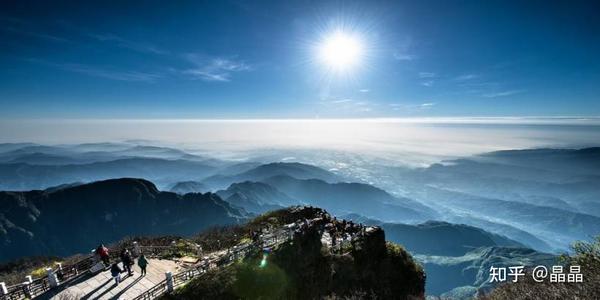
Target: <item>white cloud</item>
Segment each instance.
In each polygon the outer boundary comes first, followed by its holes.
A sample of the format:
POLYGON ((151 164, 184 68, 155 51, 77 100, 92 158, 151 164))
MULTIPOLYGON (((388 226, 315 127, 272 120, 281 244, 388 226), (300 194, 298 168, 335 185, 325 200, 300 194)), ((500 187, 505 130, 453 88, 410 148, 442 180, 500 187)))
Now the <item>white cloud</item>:
POLYGON ((101 69, 89 66, 75 64, 65 65, 64 69, 74 72, 76 72, 92 76, 115 80, 124 81, 130 81, 151 82, 162 77, 162 76, 157 74, 151 73, 132 71, 122 71, 101 69))
MULTIPOLYGON (((582 145, 596 145, 600 135, 597 130, 581 130, 580 126, 566 126, 557 131, 555 126, 511 127, 503 126, 507 124, 565 125, 600 125, 600 118, 546 117, 503 117, 485 118, 481 117, 459 118, 414 117, 410 118, 371 119, 324 119, 318 120, 296 119, 242 120, 165 119, 141 120, 102 120, 98 119, 72 120, 53 119, 49 120, 22 120, 0 119, 0 142, 74 143, 121 141, 128 139, 149 139, 169 145, 184 145, 188 148, 203 149, 202 154, 220 154, 227 153, 236 158, 246 158, 251 150, 257 150, 257 155, 264 156, 264 148, 281 149, 326 149, 381 156, 401 162, 412 161, 411 154, 423 155, 432 159, 430 163, 456 156, 468 155, 497 150, 548 147, 578 147, 582 145), (454 126, 462 123, 466 126, 454 126)), ((297 153, 284 155, 299 157, 297 153)), ((420 159, 414 163, 423 163, 420 159)))
POLYGON ((162 77, 162 75, 154 73, 135 71, 126 71, 104 68, 93 66, 80 64, 66 63, 54 63, 36 59, 28 59, 28 61, 45 65, 61 69, 67 71, 83 74, 90 76, 103 78, 113 80, 121 81, 144 82, 152 82, 162 77))
POLYGON ((476 74, 464 74, 455 78, 455 80, 460 81, 466 81, 474 79, 481 77, 480 76, 476 74))
POLYGON ((354 101, 351 99, 341 99, 337 100, 334 100, 330 102, 333 103, 337 103, 335 104, 344 103, 348 103, 354 101))
POLYGON ((432 102, 425 102, 427 103, 417 104, 409 104, 391 103, 387 104, 391 107, 391 109, 395 111, 399 111, 401 110, 407 112, 417 112, 421 110, 424 110, 429 109, 436 105, 436 103, 432 102))
POLYGON ((416 57, 416 56, 411 54, 400 52, 395 52, 393 55, 394 59, 398 60, 399 61, 411 61, 417 58, 416 57))
POLYGON ((358 100, 347 98, 343 98, 341 99, 330 99, 321 101, 320 103, 329 109, 337 111, 344 111, 352 113, 361 113, 370 112, 374 111, 378 104, 370 101, 358 100))
POLYGON ((205 81, 217 81, 226 82, 230 81, 230 74, 228 73, 214 73, 214 72, 201 69, 188 69, 190 70, 185 70, 181 73, 185 74, 190 75, 196 79, 201 79, 205 81))
POLYGON ((68 43, 72 42, 69 39, 58 36, 45 33, 29 21, 24 19, 5 16, 0 16, 0 30, 14 34, 36 38, 54 42, 61 42, 68 43))
POLYGON ((131 41, 115 35, 113 34, 89 34, 87 35, 101 42, 112 42, 118 47, 124 48, 143 53, 160 54, 167 54, 168 52, 153 45, 131 41))
POLYGON ((437 74, 432 72, 419 72, 418 75, 419 78, 424 79, 421 83, 422 86, 429 87, 433 86, 434 82, 433 78, 437 78, 437 74))
POLYGON ((251 67, 243 61, 239 61, 223 58, 213 58, 209 59, 191 54, 189 54, 184 57, 196 67, 188 69, 182 71, 183 74, 190 75, 192 78, 207 81, 213 81, 226 82, 230 81, 233 73, 251 70, 251 67))
POLYGON ((11 26, 3 26, 5 27, 0 27, 0 31, 1 30, 15 34, 27 36, 54 42, 71 42, 68 39, 57 36, 44 33, 15 27, 11 26))
POLYGON ((368 89, 360 89, 359 92, 363 93, 367 93, 371 91, 368 89))
POLYGON ((421 85, 428 87, 429 87, 433 86, 434 82, 433 80, 427 80, 429 81, 425 81, 421 82, 421 85))
POLYGON ((522 93, 525 91, 523 90, 509 90, 505 91, 498 92, 483 94, 482 96, 487 98, 491 98, 504 97, 513 95, 517 94, 522 93))
POLYGON ((437 77, 437 74, 432 72, 419 72, 418 74, 419 78, 433 78, 437 77))

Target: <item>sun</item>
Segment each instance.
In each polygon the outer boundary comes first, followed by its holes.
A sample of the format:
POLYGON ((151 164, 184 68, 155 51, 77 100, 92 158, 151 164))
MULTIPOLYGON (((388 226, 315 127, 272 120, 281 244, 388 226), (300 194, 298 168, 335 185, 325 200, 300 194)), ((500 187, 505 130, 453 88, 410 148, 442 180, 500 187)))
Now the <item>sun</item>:
POLYGON ((353 34, 340 31, 336 31, 330 35, 326 36, 318 47, 318 59, 331 70, 337 72, 350 70, 360 64, 364 54, 364 47, 359 37, 353 34))

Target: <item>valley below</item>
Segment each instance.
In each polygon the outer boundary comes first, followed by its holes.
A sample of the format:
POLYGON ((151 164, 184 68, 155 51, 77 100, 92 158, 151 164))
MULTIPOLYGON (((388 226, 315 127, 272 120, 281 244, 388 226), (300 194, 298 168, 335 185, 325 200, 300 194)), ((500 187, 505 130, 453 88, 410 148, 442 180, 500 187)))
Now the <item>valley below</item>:
POLYGON ((20 144, 0 144, 0 263, 36 256, 66 257, 93 249, 100 243, 113 243, 128 237, 191 236, 212 228, 244 225, 262 214, 299 205, 322 208, 335 217, 382 228, 387 241, 400 245, 423 267, 426 275, 425 294, 465 300, 493 290, 495 286, 489 282, 490 267, 555 265, 562 253, 572 253, 571 245, 577 241, 589 241, 600 232, 600 148, 562 149, 534 149, 499 151, 447 160, 421 167, 392 163, 385 159, 339 151, 278 150, 247 152, 245 158, 226 159, 208 155, 200 151, 132 142, 60 145, 20 144))

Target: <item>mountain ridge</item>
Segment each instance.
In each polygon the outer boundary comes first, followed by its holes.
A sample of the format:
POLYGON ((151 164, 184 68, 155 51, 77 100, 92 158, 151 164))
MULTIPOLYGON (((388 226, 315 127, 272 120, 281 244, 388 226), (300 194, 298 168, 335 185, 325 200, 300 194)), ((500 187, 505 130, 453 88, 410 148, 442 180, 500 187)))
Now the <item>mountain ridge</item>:
POLYGON ((95 182, 57 190, 50 192, 38 191, 20 192, 0 192, 0 199, 4 204, 0 209, 0 245, 0 255, 3 260, 26 255, 65 255, 75 253, 87 247, 95 247, 98 243, 118 240, 127 235, 149 235, 170 234, 189 235, 209 226, 239 223, 246 218, 246 212, 233 207, 213 193, 179 195, 168 192, 161 192, 152 182, 142 179, 122 178, 95 182))

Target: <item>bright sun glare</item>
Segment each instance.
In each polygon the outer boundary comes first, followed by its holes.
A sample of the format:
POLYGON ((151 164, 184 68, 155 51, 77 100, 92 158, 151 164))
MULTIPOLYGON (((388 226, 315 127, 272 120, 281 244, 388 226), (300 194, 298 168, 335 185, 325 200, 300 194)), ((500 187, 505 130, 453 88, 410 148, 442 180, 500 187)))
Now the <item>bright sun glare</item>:
POLYGON ((359 64, 363 55, 363 46, 359 38, 354 35, 342 32, 335 32, 335 33, 325 38, 319 48, 319 59, 331 69, 334 71, 346 71, 359 64))

